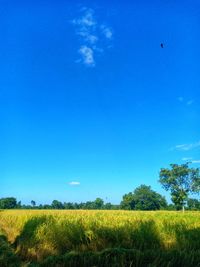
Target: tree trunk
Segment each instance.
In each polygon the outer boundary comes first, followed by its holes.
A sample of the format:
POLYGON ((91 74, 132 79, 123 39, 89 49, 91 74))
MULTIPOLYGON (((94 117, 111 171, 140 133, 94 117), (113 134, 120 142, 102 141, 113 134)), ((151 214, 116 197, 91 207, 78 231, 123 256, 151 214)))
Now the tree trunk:
POLYGON ((184 203, 182 206, 182 212, 186 211, 185 210, 184 203))

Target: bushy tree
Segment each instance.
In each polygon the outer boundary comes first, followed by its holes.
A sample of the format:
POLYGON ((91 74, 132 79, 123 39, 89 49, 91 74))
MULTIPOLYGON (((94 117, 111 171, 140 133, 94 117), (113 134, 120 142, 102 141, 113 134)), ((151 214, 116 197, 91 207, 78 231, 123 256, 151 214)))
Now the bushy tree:
POLYGON ((172 201, 176 206, 178 210, 181 206, 184 211, 184 207, 186 203, 189 193, 198 193, 200 190, 200 176, 199 169, 197 168, 189 168, 189 163, 179 165, 177 164, 170 164, 170 168, 162 168, 160 171, 159 177, 159 181, 162 185, 164 189, 171 192, 171 197, 172 201))
POLYGON ((94 205, 95 209, 102 209, 104 205, 104 203, 103 199, 99 198, 95 198, 97 199, 94 201, 94 205))
POLYGON ((135 208, 135 204, 133 194, 134 193, 130 192, 129 193, 124 195, 122 198, 122 200, 120 204, 121 209, 128 210, 134 210, 135 208))
POLYGON ((0 201, 0 209, 12 209, 17 208, 17 202, 16 198, 12 197, 7 197, 9 198, 1 198, 0 201))
POLYGON ((109 202, 104 204, 103 209, 107 210, 111 210, 113 205, 109 202))
POLYGON ((51 205, 53 209, 64 209, 64 207, 62 203, 63 202, 61 202, 57 200, 53 200, 51 205))
POLYGON ((164 197, 152 190, 150 186, 142 185, 135 189, 133 193, 130 192, 130 193, 124 195, 121 203, 121 207, 122 209, 135 210, 156 210, 163 209, 167 207, 167 203, 164 197))
POLYGON ((167 207, 167 203, 164 197, 162 196, 158 193, 152 190, 150 186, 142 185, 141 186, 135 189, 134 191, 134 195, 135 209, 138 210, 159 210, 167 207))

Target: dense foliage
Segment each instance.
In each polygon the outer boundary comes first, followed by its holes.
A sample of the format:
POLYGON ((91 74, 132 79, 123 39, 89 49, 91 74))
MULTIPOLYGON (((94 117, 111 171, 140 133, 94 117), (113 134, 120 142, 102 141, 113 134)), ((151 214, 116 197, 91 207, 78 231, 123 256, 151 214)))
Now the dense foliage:
MULTIPOLYGON (((43 204, 36 205, 36 202, 33 200, 31 200, 31 205, 22 205, 21 201, 17 202, 16 198, 11 197, 7 198, 0 198, 0 209, 54 209, 77 210, 175 210, 179 209, 179 206, 172 204, 168 204, 165 197, 156 192, 152 190, 150 186, 142 185, 137 187, 134 191, 124 195, 120 204, 121 205, 116 205, 109 203, 104 203, 103 199, 97 197, 96 200, 83 203, 62 202, 57 200, 53 200, 51 204, 47 204, 41 205, 43 204)), ((186 210, 200 210, 200 200, 193 198, 187 198, 187 202, 186 210)))
POLYGON ((188 198, 190 192, 191 193, 199 193, 200 191, 200 173, 198 168, 189 168, 189 163, 179 165, 177 164, 170 164, 171 169, 167 168, 162 168, 160 171, 160 177, 159 181, 162 185, 164 189, 171 191, 172 201, 177 208, 178 209, 182 207, 184 210, 184 207, 188 198))
POLYGON ((133 193, 130 192, 130 193, 124 195, 121 204, 122 209, 133 210, 155 210, 166 209, 167 207, 167 203, 164 197, 152 190, 150 186, 142 185, 141 186, 135 189, 133 193))

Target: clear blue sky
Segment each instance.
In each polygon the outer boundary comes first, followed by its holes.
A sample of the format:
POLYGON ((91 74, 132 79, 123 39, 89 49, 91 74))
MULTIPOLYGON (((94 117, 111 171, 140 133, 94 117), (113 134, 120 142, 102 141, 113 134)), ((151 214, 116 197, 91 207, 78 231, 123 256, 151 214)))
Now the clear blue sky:
POLYGON ((200 4, 198 0, 188 1, 161 0, 119 1, 59 1, 2 1, 0 8, 0 179, 0 197, 14 196, 26 203, 33 199, 38 203, 49 203, 54 199, 77 202, 91 200, 100 197, 113 203, 119 203, 123 195, 141 184, 151 185, 153 189, 169 197, 158 183, 158 175, 161 167, 167 167, 171 163, 182 163, 189 159, 195 167, 200 166, 200 17, 200 4), (159 45, 164 43, 164 49, 159 45))

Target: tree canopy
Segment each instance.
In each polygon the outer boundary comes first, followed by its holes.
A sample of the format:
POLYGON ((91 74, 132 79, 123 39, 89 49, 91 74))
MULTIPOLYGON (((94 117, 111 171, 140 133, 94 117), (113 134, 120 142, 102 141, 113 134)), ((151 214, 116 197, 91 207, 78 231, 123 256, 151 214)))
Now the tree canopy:
POLYGON ((124 195, 121 203, 121 207, 124 209, 135 210, 157 210, 162 209, 167 207, 167 203, 164 197, 152 190, 150 186, 142 185, 141 185, 134 190, 132 194, 131 192, 129 193, 124 195))
POLYGON ((6 198, 1 198, 0 201, 0 209, 12 209, 17 207, 17 202, 16 198, 12 197, 8 197, 6 198))
POLYGON ((199 169, 197 168, 189 168, 189 163, 179 165, 177 164, 170 164, 170 168, 162 168, 160 171, 159 177, 159 181, 162 185, 164 189, 171 192, 171 199, 177 208, 179 210, 181 206, 184 211, 184 207, 186 203, 186 201, 189 195, 189 193, 199 193, 200 189, 200 176, 199 169))

